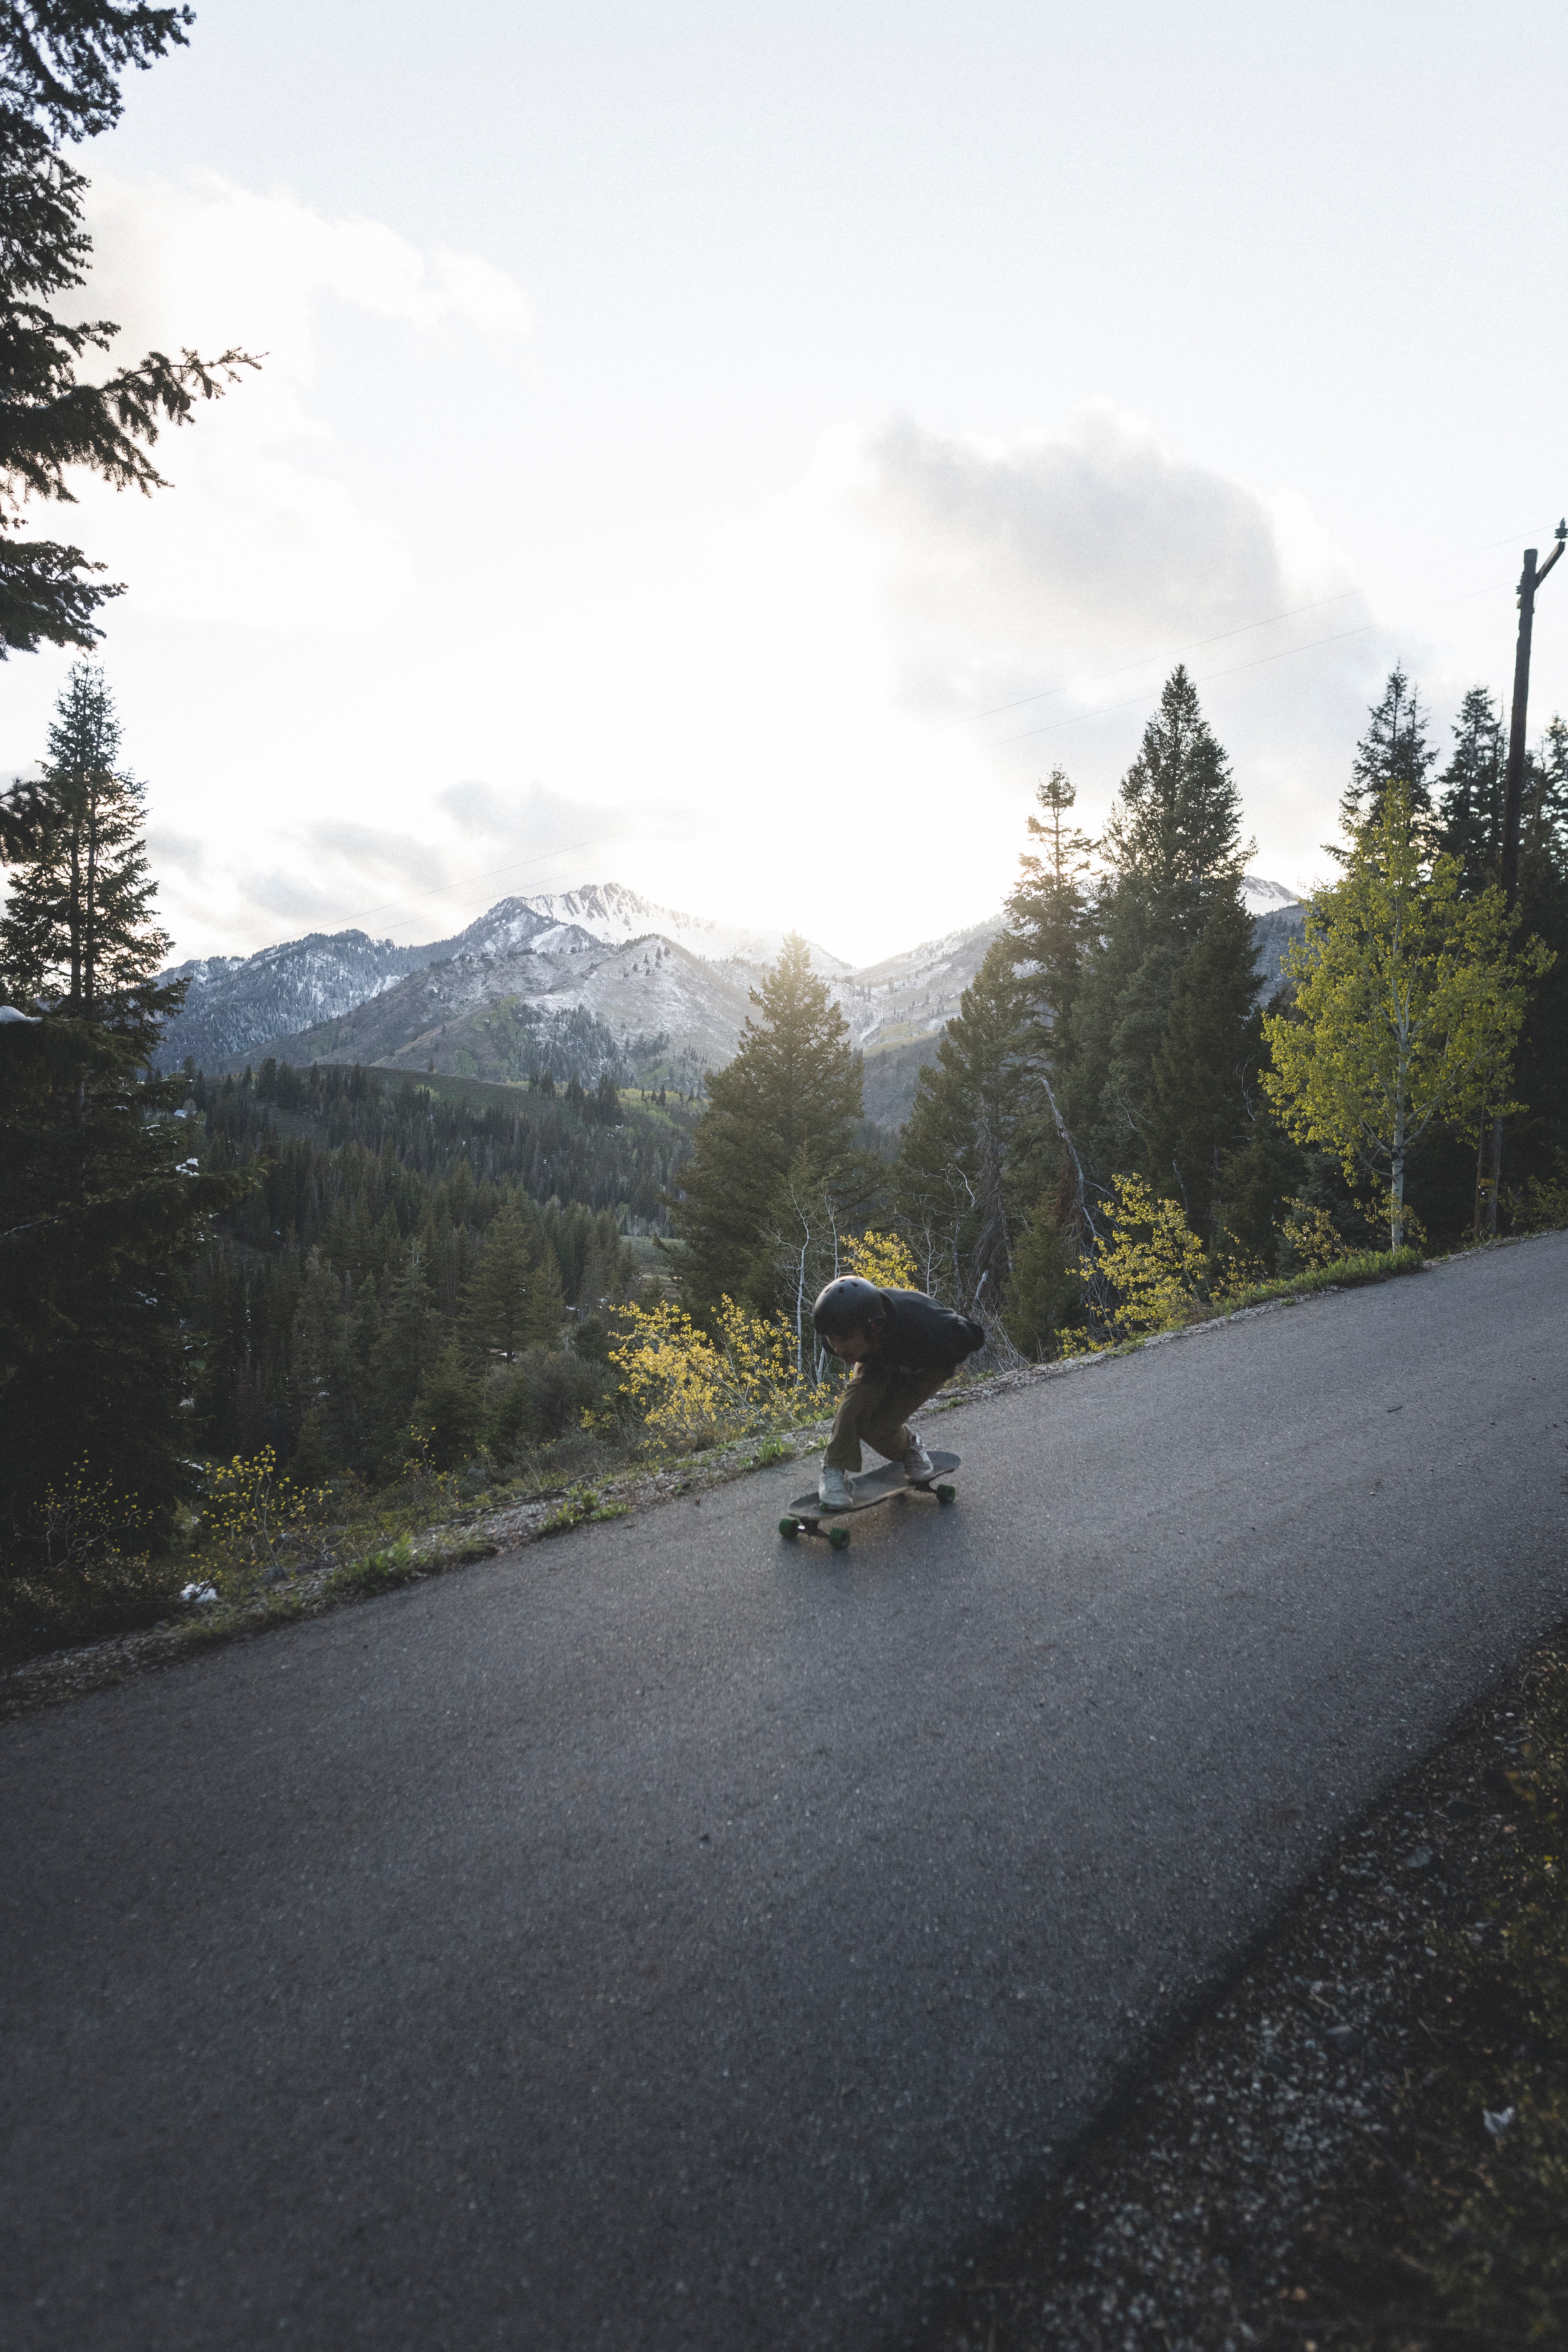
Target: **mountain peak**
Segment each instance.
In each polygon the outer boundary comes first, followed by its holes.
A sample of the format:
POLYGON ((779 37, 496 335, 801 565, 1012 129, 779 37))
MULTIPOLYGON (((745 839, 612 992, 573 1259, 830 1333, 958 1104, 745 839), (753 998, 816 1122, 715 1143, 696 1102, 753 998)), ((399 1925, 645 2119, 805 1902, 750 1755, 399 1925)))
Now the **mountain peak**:
MULTIPOLYGON (((669 908, 615 882, 583 885, 572 889, 502 899, 461 934, 461 945, 481 953, 501 953, 533 941, 558 926, 571 926, 608 945, 621 945, 653 935, 662 936, 705 962, 738 961, 761 966, 774 963, 784 947, 784 932, 730 924, 669 908)), ((813 969, 827 978, 846 973, 851 967, 816 943, 807 941, 813 969)))

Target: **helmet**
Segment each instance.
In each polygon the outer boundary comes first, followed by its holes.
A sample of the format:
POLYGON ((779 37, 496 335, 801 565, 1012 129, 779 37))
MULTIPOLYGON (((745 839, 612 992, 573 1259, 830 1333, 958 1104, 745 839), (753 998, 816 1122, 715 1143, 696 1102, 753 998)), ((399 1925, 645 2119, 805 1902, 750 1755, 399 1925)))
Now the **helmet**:
POLYGON ((839 1277, 826 1286, 816 1299, 812 1315, 816 1332, 826 1339, 880 1323, 888 1314, 888 1303, 880 1290, 868 1280, 854 1276, 839 1277))

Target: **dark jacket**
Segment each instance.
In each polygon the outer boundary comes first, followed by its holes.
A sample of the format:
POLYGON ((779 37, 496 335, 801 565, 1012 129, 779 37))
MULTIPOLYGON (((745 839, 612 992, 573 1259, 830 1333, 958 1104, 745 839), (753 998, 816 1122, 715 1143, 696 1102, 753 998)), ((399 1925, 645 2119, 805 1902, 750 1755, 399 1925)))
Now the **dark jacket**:
POLYGON ((887 1320, 879 1327, 881 1335, 879 1349, 864 1367, 865 1372, 931 1372, 952 1370, 958 1362, 984 1345, 985 1334, 980 1323, 946 1308, 924 1293, 905 1289, 883 1289, 880 1294, 888 1307, 887 1320))

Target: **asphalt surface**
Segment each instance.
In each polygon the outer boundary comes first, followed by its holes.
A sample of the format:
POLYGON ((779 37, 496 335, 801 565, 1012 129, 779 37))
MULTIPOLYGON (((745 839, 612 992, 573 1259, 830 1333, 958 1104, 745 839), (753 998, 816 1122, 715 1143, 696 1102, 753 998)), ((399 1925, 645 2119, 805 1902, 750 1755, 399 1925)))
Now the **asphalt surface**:
POLYGON ((0 2311, 10 2347, 532 2347, 731 2352, 918 2342, 923 2292, 1096 2113, 1119 2078, 1258 1932, 1334 1834, 1568 1605, 1568 1237, 1549 1237, 1407 1280, 1247 1320, 972 1404, 928 1427, 965 1457, 954 1508, 918 1496, 857 1518, 847 1553, 774 1533, 799 1465, 569 1537, 80 1701, 0 1734, 5 1903, 0 1968, 6 2095, 0 2311))

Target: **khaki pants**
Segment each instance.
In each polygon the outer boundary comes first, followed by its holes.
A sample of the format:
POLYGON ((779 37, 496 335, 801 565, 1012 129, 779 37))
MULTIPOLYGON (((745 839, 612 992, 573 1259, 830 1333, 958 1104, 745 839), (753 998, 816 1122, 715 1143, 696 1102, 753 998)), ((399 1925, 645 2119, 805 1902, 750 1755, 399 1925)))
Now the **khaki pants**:
POLYGON ((903 1373, 859 1370, 848 1380, 835 1419, 831 1439, 825 1456, 826 1465, 849 1473, 860 1470, 862 1440, 890 1461, 900 1460, 912 1438, 905 1417, 931 1397, 952 1377, 951 1369, 903 1373))

